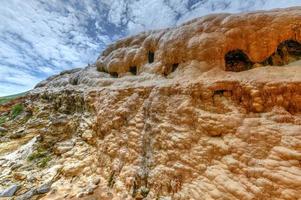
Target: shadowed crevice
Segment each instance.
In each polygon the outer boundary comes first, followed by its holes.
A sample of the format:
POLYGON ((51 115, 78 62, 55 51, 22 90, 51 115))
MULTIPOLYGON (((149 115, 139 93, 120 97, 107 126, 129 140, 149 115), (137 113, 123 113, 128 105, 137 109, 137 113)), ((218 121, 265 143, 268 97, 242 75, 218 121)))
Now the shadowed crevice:
POLYGON ((133 75, 137 75, 137 69, 138 71, 137 66, 131 66, 129 69, 129 70, 133 75))
POLYGON ((243 51, 238 49, 239 50, 234 50, 227 53, 225 56, 226 67, 226 71, 231 71, 236 72, 245 71, 251 69, 253 64, 248 57, 243 51))
POLYGON ((155 56, 154 52, 149 51, 148 54, 148 61, 149 63, 153 63, 154 61, 154 56, 155 56))
POLYGON ((264 65, 282 66, 301 59, 301 45, 299 42, 292 40, 286 40, 278 45, 277 50, 268 58, 264 61, 261 63, 264 65))
POLYGON ((246 53, 239 49, 231 51, 228 52, 225 56, 225 61, 226 71, 230 71, 237 72, 244 71, 260 66, 269 66, 267 65, 276 66, 282 66, 296 61, 301 60, 301 44, 298 42, 294 40, 287 40, 285 41, 280 43, 277 48, 275 52, 273 54, 263 61, 258 63, 255 63, 250 60, 246 53))

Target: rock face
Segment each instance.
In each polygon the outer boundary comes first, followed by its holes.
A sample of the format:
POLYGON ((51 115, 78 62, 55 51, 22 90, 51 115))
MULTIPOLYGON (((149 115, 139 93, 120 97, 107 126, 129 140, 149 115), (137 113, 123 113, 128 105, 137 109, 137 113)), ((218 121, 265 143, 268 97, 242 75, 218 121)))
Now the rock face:
MULTIPOLYGON (((131 71, 136 67, 138 73, 146 71, 164 72, 172 70, 173 66, 193 60, 204 61, 212 67, 218 67, 222 69, 227 69, 225 59, 228 53, 234 53, 238 50, 242 52, 248 57, 251 62, 258 63, 267 63, 266 60, 275 53, 278 46, 283 47, 287 41, 301 42, 301 17, 300 8, 288 9, 286 13, 281 10, 276 10, 269 12, 258 12, 234 15, 228 14, 215 14, 188 22, 179 27, 163 30, 148 32, 122 40, 112 45, 102 53, 97 62, 97 67, 101 70, 119 74, 131 71)), ((301 50, 299 46, 298 51, 299 57, 301 50)))
POLYGON ((15 195, 19 198, 54 199, 137 199, 173 199, 177 200, 200 199, 242 199, 246 200, 261 199, 299 199, 301 192, 301 66, 300 62, 301 56, 301 7, 288 9, 232 15, 228 14, 212 15, 194 20, 176 28, 145 33, 122 40, 112 45, 104 51, 95 64, 80 70, 67 71, 43 81, 22 100, 25 108, 23 114, 11 120, 8 113, 1 113, 9 119, 1 126, 6 128, 5 134, 1 135, 0 154, 0 187, 6 188, 16 182, 21 183, 22 187, 15 195), (11 137, 18 130, 23 130, 19 138, 11 137))

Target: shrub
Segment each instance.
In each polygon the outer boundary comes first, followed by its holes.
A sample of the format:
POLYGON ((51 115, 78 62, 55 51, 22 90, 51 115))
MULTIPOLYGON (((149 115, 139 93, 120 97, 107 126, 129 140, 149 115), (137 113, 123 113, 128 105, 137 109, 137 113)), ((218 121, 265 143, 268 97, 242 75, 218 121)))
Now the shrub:
POLYGON ((6 120, 6 116, 1 116, 0 119, 0 126, 4 123, 5 123, 7 119, 6 120))
POLYGON ((33 153, 29 155, 27 159, 29 160, 27 161, 32 161, 43 157, 46 156, 46 152, 34 151, 33 153))
POLYGON ((48 163, 51 159, 51 156, 50 156, 48 151, 41 147, 39 148, 30 154, 27 159, 29 161, 36 161, 34 162, 38 165, 37 166, 42 168, 46 167, 48 163))
POLYGON ((16 106, 15 104, 11 110, 11 117, 12 119, 16 118, 19 114, 23 112, 24 108, 22 104, 16 104, 16 106))
POLYGON ((51 158, 48 154, 47 156, 43 158, 38 162, 38 166, 42 168, 46 167, 48 163, 51 159, 51 158))

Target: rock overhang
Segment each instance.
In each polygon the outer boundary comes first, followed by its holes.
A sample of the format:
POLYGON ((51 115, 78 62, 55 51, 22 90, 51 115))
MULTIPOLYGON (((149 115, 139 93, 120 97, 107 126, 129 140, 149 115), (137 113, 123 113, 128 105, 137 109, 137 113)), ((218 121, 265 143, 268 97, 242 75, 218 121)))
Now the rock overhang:
POLYGON ((217 67, 226 71, 225 55, 231 51, 240 50, 245 53, 252 63, 262 63, 277 51, 278 46, 282 43, 289 40, 295 41, 301 44, 301 7, 293 7, 293 8, 254 12, 239 14, 214 14, 199 18, 183 24, 177 27, 154 31, 146 32, 118 41, 110 46, 101 54, 96 62, 96 65, 99 71, 108 72, 115 75, 129 72, 131 67, 136 66, 139 74, 144 71, 162 74, 166 71, 171 71, 172 65, 177 64, 182 64, 194 60, 207 63, 212 68, 217 67), (150 63, 150 53, 153 54, 153 59, 150 63))

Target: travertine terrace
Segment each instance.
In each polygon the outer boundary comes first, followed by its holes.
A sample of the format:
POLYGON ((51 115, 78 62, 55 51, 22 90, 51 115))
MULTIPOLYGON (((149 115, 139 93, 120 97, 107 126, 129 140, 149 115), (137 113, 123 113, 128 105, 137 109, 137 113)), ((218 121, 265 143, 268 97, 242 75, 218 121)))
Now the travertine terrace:
MULTIPOLYGON (((219 199, 260 200, 264 199, 283 200, 301 199, 301 14, 301 7, 239 14, 218 14, 206 16, 186 23, 178 27, 142 33, 119 41, 109 46, 98 58, 95 64, 82 69, 74 69, 49 78, 41 83, 24 98, 18 100, 25 105, 24 112, 18 117, 3 124, 6 132, 1 135, 0 152, 0 188, 6 189, 14 184, 21 185, 15 194, 15 199, 73 199, 126 200, 137 199, 184 200, 219 199)), ((1 115, 7 115, 7 107, 0 107, 1 115)))
POLYGON ((283 42, 289 40, 294 40, 301 43, 301 17, 300 8, 296 8, 287 11, 277 10, 270 12, 260 12, 234 15, 228 14, 217 14, 211 15, 194 20, 175 28, 144 33, 117 42, 108 47, 99 58, 97 62, 98 69, 114 73, 124 73, 130 71, 130 66, 137 66, 138 72, 162 70, 162 68, 168 68, 175 64, 183 63, 194 60, 201 62, 206 62, 211 68, 218 67, 225 70, 225 55, 231 51, 236 50, 241 50, 255 63, 259 63, 263 62, 274 53, 279 45, 283 42), (153 63, 151 67, 147 65, 150 52, 154 54, 153 63))

